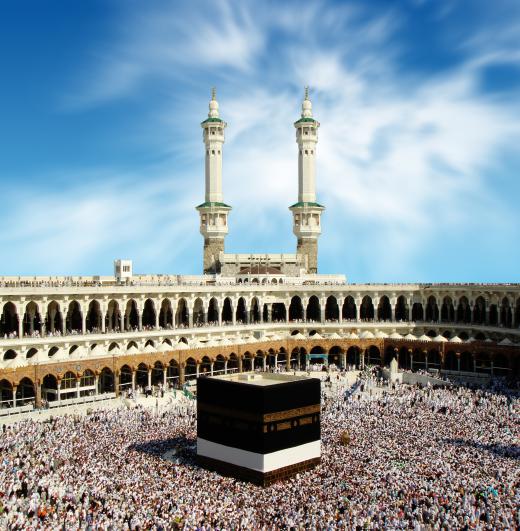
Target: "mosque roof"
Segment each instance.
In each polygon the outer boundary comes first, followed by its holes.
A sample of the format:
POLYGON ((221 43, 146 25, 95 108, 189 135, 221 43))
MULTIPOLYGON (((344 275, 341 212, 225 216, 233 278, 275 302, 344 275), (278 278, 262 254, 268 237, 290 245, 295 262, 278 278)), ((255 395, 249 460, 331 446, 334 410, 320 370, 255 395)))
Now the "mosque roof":
POLYGON ((217 122, 223 122, 223 120, 221 118, 217 117, 209 117, 202 122, 201 121, 201 125, 206 123, 217 122))
POLYGON ((325 207, 315 202, 297 202, 289 207, 289 208, 300 207, 314 207, 325 208, 325 207))
POLYGON ((207 201, 197 206, 196 208, 213 207, 222 207, 231 209, 232 207, 224 203, 220 202, 211 202, 207 201))

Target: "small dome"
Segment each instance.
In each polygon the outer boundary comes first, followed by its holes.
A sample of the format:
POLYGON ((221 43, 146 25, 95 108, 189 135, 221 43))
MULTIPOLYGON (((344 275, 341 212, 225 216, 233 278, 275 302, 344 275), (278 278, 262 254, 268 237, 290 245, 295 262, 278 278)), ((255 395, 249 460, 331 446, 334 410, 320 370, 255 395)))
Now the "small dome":
POLYGON ((403 337, 403 336, 395 331, 388 337, 391 339, 402 339, 403 337))
POLYGON ((441 335, 437 335, 433 340, 435 342, 448 342, 448 341, 445 337, 441 335))
POLYGON ((507 337, 503 339, 497 344, 502 345, 513 345, 513 342, 507 337))
POLYGON ((428 342, 432 341, 431 337, 428 336, 424 334, 422 335, 418 338, 421 341, 428 341, 428 342))
POLYGON ((360 334, 359 338, 362 339, 373 339, 375 338, 374 334, 370 331, 364 331, 360 334))
POLYGON ((462 343, 462 339, 460 337, 456 336, 455 336, 449 340, 449 342, 454 343, 462 343))
POLYGON ((378 331, 375 333, 375 337, 381 339, 388 338, 388 334, 387 334, 383 331, 378 331))
POLYGON ((417 338, 417 337, 410 333, 408 333, 405 337, 404 335, 404 339, 409 340, 416 340, 417 338))

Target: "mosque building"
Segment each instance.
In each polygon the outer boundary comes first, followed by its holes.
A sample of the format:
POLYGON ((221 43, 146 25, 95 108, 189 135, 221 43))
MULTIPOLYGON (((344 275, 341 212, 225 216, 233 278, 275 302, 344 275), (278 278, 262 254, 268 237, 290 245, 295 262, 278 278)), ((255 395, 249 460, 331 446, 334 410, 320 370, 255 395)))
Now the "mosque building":
POLYGON ((388 365, 395 358, 399 367, 482 383, 494 375, 512 379, 520 376, 520 284, 349 284, 344 275, 318 274, 318 247, 323 209, 316 195, 316 165, 319 122, 314 118, 312 105, 306 89, 300 118, 295 122, 298 166, 298 198, 290 207, 297 252, 274 254, 231 254, 224 251, 231 207, 224 201, 222 161, 227 123, 222 118, 214 90, 209 105, 209 115, 202 123, 205 158, 205 199, 197 208, 204 242, 202 275, 135 275, 130 260, 115 260, 113 276, 0 277, 0 414, 29 409, 46 401, 51 406, 113 398, 131 387, 180 386, 200 375, 224 375, 274 367, 306 369, 312 364, 345 366, 388 365))

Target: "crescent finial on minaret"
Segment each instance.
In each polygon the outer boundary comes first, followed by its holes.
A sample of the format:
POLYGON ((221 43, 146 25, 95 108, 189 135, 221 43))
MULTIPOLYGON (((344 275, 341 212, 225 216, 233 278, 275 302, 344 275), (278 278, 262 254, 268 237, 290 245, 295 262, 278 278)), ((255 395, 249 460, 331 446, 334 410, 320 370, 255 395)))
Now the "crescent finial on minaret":
POLYGON ((309 86, 305 86, 304 99, 307 100, 309 99, 309 86))
POLYGON ((216 99, 216 87, 213 87, 212 90, 212 100, 215 101, 216 99))

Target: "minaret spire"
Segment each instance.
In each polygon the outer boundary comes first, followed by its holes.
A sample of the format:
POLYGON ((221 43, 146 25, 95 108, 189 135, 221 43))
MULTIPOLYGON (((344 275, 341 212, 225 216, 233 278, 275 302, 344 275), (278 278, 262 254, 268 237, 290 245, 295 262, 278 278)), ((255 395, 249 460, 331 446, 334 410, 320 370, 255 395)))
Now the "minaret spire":
POLYGON ((316 202, 315 167, 316 146, 318 141, 318 134, 319 122, 312 117, 312 104, 309 98, 309 87, 305 86, 301 117, 294 125, 296 129, 296 139, 298 146, 298 202, 289 208, 293 213, 293 232, 298 237, 297 254, 302 257, 302 261, 306 266, 308 273, 317 273, 317 240, 321 232, 321 212, 325 209, 316 202))
POLYGON ((219 116, 219 105, 216 99, 216 89, 212 88, 209 106, 208 118, 201 123, 203 130, 203 139, 205 146, 205 202, 197 207, 200 215, 200 231, 204 238, 204 261, 203 268, 205 273, 220 273, 219 255, 224 251, 224 239, 228 232, 227 218, 231 208, 223 202, 222 179, 222 161, 223 145, 225 140, 224 131, 227 125, 219 116))

